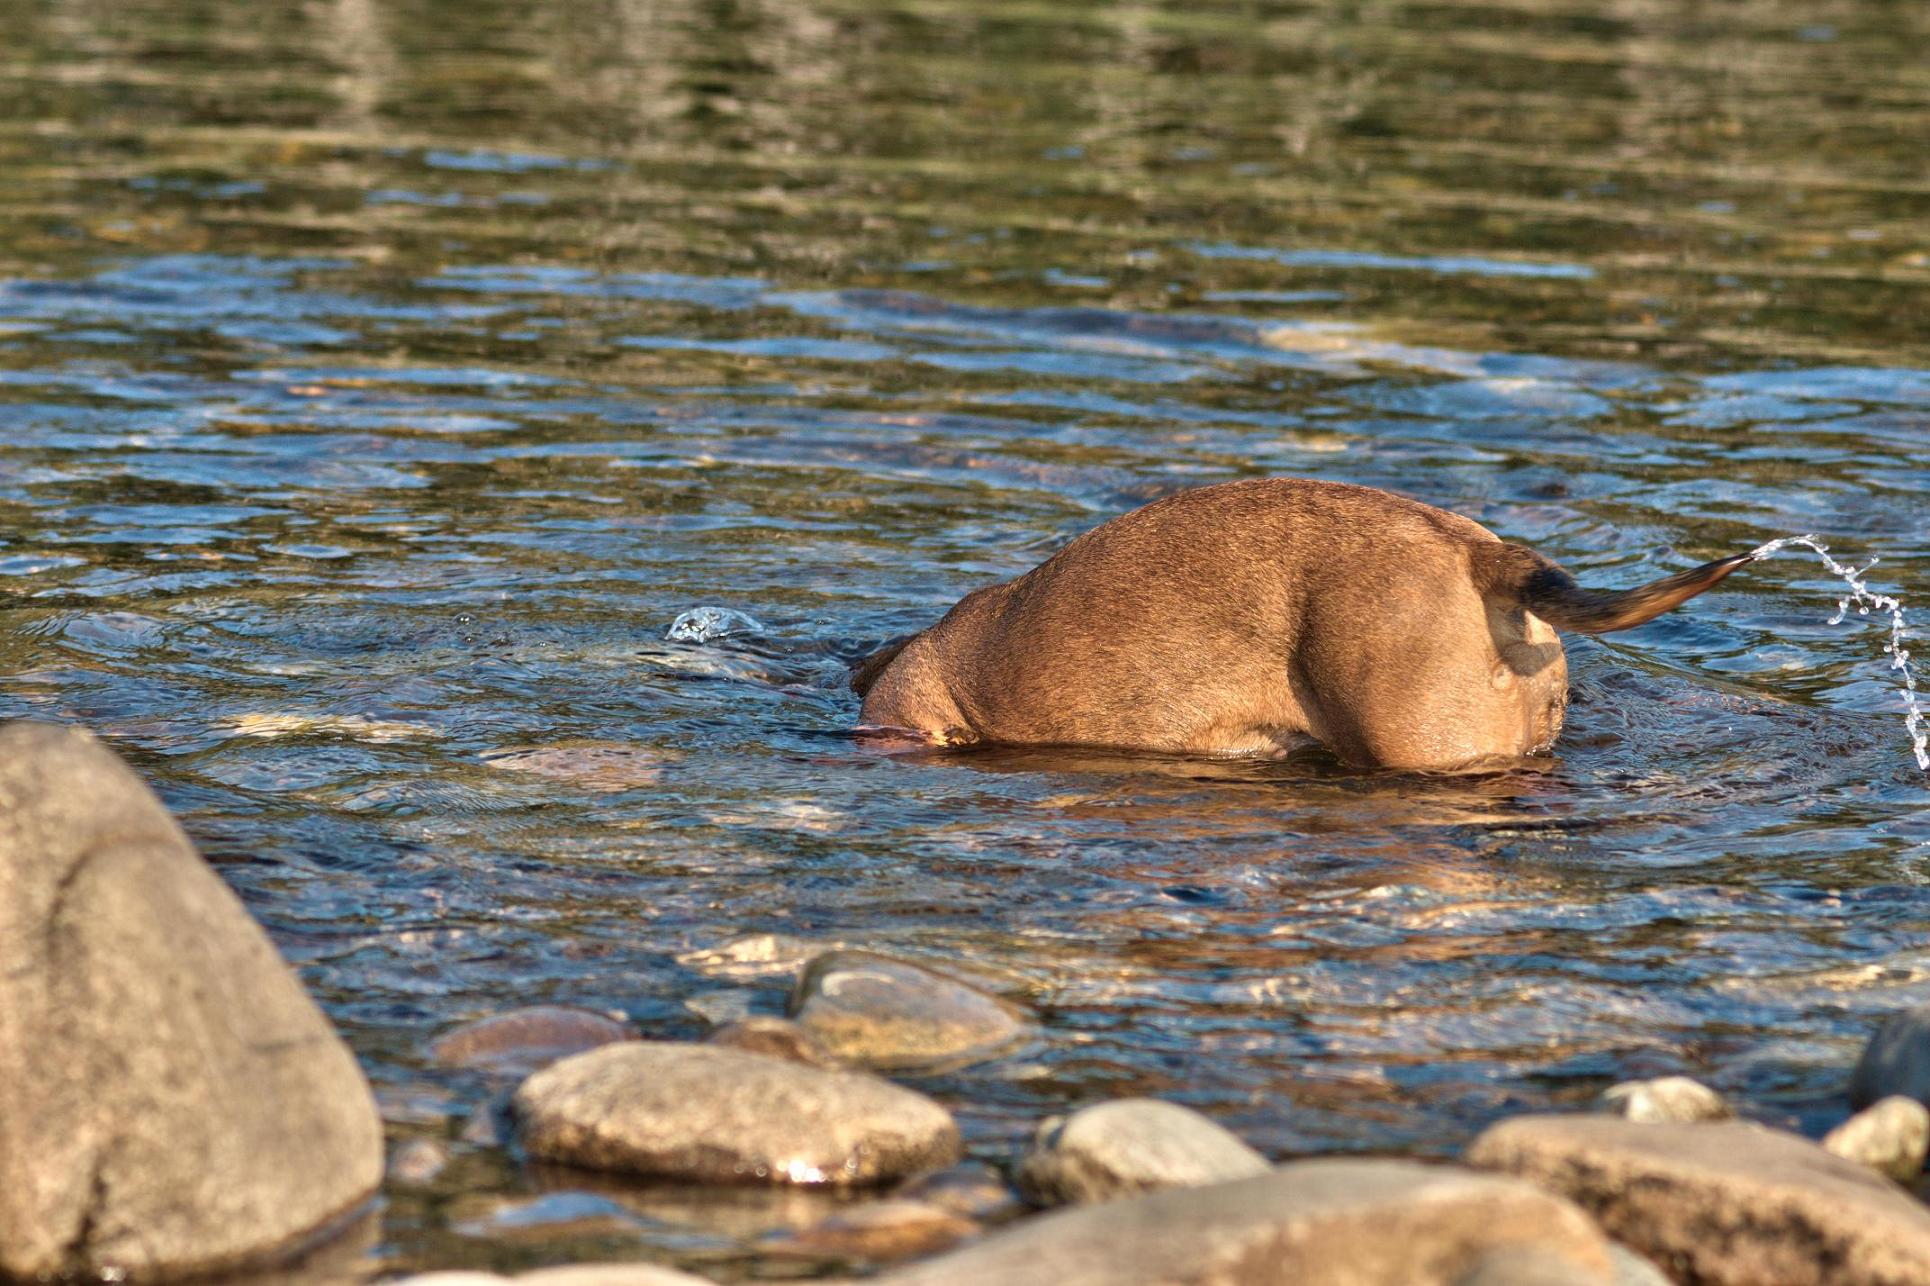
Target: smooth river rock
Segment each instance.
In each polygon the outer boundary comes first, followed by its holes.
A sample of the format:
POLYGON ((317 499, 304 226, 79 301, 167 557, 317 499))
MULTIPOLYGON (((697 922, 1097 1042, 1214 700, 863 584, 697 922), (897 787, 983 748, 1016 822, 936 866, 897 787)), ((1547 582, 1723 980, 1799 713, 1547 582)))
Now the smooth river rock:
POLYGON ((639 1033, 629 1024, 602 1013, 568 1006, 542 1005, 509 1010, 468 1022, 435 1039, 427 1049, 432 1059, 440 1064, 526 1074, 564 1057, 612 1043, 639 1039, 639 1033))
POLYGON ((842 950, 819 955, 804 970, 789 1001, 788 1014, 828 1052, 847 1062, 880 1069, 907 1069, 958 1065, 994 1055, 1020 1040, 1029 1030, 1022 1013, 1007 1002, 925 968, 870 952, 842 950))
POLYGON ((1866 1046, 1851 1076, 1850 1098, 1853 1108, 1862 1109, 1892 1095, 1904 1095, 1930 1106, 1930 1004, 1892 1013, 1879 1027, 1866 1046))
POLYGON ((825 1070, 723 1046, 627 1041, 559 1061, 525 1081, 513 1099, 521 1142, 530 1157, 591 1168, 696 1182, 855 1185, 886 1183, 957 1160, 960 1138, 949 1112, 930 1099, 865 1073, 825 1070))
POLYGON ((1591 1220, 1571 1203, 1527 1184, 1461 1169, 1396 1161, 1337 1160, 1297 1162, 1246 1179, 1067 1209, 1027 1219, 956 1251, 874 1279, 892 1286, 1299 1286, 1309 1283, 1385 1286, 1454 1286, 1496 1251, 1533 1247, 1567 1268, 1566 1286, 1609 1286, 1614 1268, 1609 1245, 1591 1220))
POLYGON ((1125 1099, 1085 1108, 1066 1117, 1053 1117, 1041 1124, 1015 1175, 1020 1191, 1037 1205, 1095 1202, 1162 1189, 1203 1185, 1264 1173, 1269 1167, 1265 1158, 1217 1123, 1183 1106, 1153 1099, 1125 1099))
POLYGON ((0 1232, 0 1279, 108 1275, 150 1280, 201 1274, 272 1258, 362 1207, 381 1182, 385 1150, 375 1102, 356 1062, 243 905, 198 854, 158 800, 117 757, 84 731, 17 722, 0 729, 0 1232))
POLYGON ((1677 1280, 1699 1286, 1831 1286, 1848 1281, 1870 1286, 1930 1283, 1930 1212, 1903 1190, 1860 1165, 1844 1160, 1793 1134, 1737 1121, 1694 1124, 1641 1124, 1600 1116, 1530 1116, 1504 1121, 1482 1134, 1467 1153, 1471 1164, 1519 1175, 1569 1197, 1595 1214, 1610 1235, 1652 1258, 1677 1280))
POLYGON ((1883 1099, 1832 1130, 1821 1143, 1830 1153, 1872 1168, 1900 1182, 1912 1182, 1922 1170, 1930 1143, 1930 1110, 1913 1098, 1897 1095, 1883 1099))
POLYGON ((1604 1110, 1628 1120, 1643 1123, 1680 1123, 1721 1120, 1733 1117, 1733 1110, 1717 1092, 1699 1082, 1685 1076, 1670 1076, 1650 1080, 1625 1082, 1611 1087, 1602 1094, 1604 1110))

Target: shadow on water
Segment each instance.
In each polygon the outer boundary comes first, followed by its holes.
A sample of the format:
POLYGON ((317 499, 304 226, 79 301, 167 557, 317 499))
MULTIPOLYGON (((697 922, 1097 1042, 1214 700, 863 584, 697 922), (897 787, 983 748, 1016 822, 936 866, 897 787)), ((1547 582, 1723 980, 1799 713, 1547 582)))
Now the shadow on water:
POLYGON ((1609 587, 1632 586, 1780 536, 1815 531, 1909 605, 1930 604, 1930 326, 1923 149, 1925 12, 1896 4, 1471 4, 697 3, 361 0, 102 7, 46 0, 11 16, 0 141, 0 715, 86 721, 139 764, 301 971, 372 1074, 393 1136, 445 1142, 451 1165, 428 1189, 391 1185, 380 1253, 387 1267, 532 1264, 595 1251, 762 1273, 760 1239, 805 1215, 722 1197, 702 1205, 522 1168, 480 1128, 503 1087, 431 1065, 427 1040, 512 998, 621 1010, 654 1036, 696 1037, 721 1016, 778 1011, 800 959, 828 943, 876 947, 983 978, 1039 1013, 1037 1040, 987 1063, 907 1079, 957 1107, 971 1150, 1001 1160, 1045 1113, 1125 1093, 1198 1105, 1274 1156, 1402 1149, 1445 1156, 1501 1112, 1586 1103, 1610 1080, 1680 1071, 1703 1077, 1758 1115, 1819 1128, 1840 1112, 1846 1067, 1875 1014, 1930 998, 1930 788, 1912 762, 1877 626, 1825 624, 1842 585, 1811 562, 1769 559, 1638 631, 1569 642, 1574 704, 1552 758, 1455 779, 1353 773, 1316 751, 1267 764, 1052 750, 880 755, 856 740, 848 664, 1115 513, 1187 486, 1273 472, 1384 486, 1463 513, 1609 587), (743 613, 761 626, 707 638, 666 636, 695 607, 743 613))

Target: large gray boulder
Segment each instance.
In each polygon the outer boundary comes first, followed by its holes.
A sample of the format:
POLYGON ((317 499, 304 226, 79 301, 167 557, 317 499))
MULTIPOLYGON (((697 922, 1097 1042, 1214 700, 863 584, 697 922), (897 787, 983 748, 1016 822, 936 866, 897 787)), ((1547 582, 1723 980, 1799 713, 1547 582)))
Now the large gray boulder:
POLYGON ((1523 1183, 1455 1168, 1396 1161, 1300 1161, 1250 1178, 1068 1209, 1021 1221, 962 1249, 877 1278, 882 1286, 1301 1286, 1306 1283, 1348 1283, 1354 1286, 1453 1286, 1510 1248, 1536 1252, 1540 1263, 1562 1265, 1565 1286, 1608 1286, 1615 1271, 1609 1244, 1590 1219, 1571 1203, 1523 1183))
POLYGON ((118 758, 83 731, 17 722, 0 729, 0 1217, 0 1278, 121 1275, 143 1281, 199 1275, 274 1257, 365 1204, 383 1177, 382 1128, 371 1093, 352 1056, 236 897, 204 862, 158 800, 118 758))
POLYGON ((822 1069, 729 1047, 645 1041, 613 1044, 563 1060, 530 1077, 517 1091, 513 1105, 524 1150, 537 1159, 644 1176, 702 1182, 849 1186, 886 1183, 951 1164, 960 1155, 960 1136, 950 1113, 926 1097, 866 1073, 822 1069))
POLYGON ((1930 1211, 1895 1184, 1796 1135, 1736 1121, 1689 1124, 1642 1124, 1601 1116, 1529 1116, 1503 1121, 1480 1136, 1468 1151, 1469 1163, 1524 1177, 1572 1199, 1595 1215, 1610 1234, 1659 1263, 1677 1280, 1702 1286, 1825 1286, 1852 1281, 1864 1286, 1923 1286, 1930 1283, 1930 1211))

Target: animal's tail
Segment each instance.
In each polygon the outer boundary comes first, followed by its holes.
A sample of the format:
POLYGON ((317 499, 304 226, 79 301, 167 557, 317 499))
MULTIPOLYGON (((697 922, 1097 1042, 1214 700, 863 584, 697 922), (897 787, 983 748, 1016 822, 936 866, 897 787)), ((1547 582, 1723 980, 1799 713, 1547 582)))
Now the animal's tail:
POLYGON ((914 634, 905 636, 887 643, 852 668, 849 680, 851 689, 861 698, 865 696, 878 678, 903 649, 918 636, 914 634))
POLYGON ((1736 569, 1753 560, 1753 553, 1731 556, 1629 590, 1614 592, 1585 589, 1558 565, 1525 546, 1485 541, 1471 545, 1472 572, 1477 589, 1486 597, 1521 606, 1557 628, 1588 633, 1601 633, 1629 628, 1648 621, 1716 584, 1736 569))

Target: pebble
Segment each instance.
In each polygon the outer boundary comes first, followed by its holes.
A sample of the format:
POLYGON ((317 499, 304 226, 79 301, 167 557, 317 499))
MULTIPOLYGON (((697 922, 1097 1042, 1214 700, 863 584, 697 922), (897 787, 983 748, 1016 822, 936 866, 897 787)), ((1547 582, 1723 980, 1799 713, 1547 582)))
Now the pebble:
POLYGON ((925 968, 870 952, 842 950, 819 955, 803 972, 790 999, 788 1013, 798 1024, 839 1060, 879 1069, 923 1069, 959 1066, 987 1058, 1012 1046, 1029 1033, 1029 1026, 1020 1011, 1003 1000, 925 968))
POLYGON ((1716 1091, 1689 1077, 1669 1076, 1650 1080, 1624 1082, 1611 1087, 1602 1094, 1602 1105, 1606 1111, 1631 1121, 1643 1123, 1683 1123, 1729 1119, 1734 1112, 1716 1091))
POLYGON ((629 1024, 595 1011, 565 1006, 545 1005, 514 1009, 466 1023, 432 1041, 427 1050, 437 1064, 525 1074, 567 1056, 615 1042, 637 1040, 638 1032, 629 1024))
POLYGON ((1017 1171, 1018 1188, 1026 1198, 1039 1205, 1093 1202, 1162 1189, 1208 1184, 1263 1173, 1269 1168, 1265 1158, 1215 1122, 1183 1106, 1152 1099, 1124 1099, 1085 1108, 1067 1117, 1048 1118, 1039 1128, 1017 1171))
POLYGON ((957 1127, 946 1110, 924 1096, 863 1073, 825 1070, 722 1046, 628 1041, 573 1056, 535 1074, 518 1089, 513 1103, 522 1145, 530 1157, 596 1169, 707 1183, 862 1185, 887 1183, 956 1161, 961 1149, 957 1127))
POLYGON ((1930 1144, 1930 1110, 1913 1098, 1893 1094, 1850 1118, 1824 1136, 1822 1146, 1833 1154, 1867 1166, 1900 1182, 1911 1183, 1921 1173, 1930 1144))
POLYGON ((1613 1237, 1694 1282, 1748 1286, 1769 1281, 1786 1286, 1907 1286, 1930 1283, 1930 1212, 1894 1184, 1795 1135, 1739 1121, 1648 1125, 1600 1116, 1527 1116, 1502 1122, 1483 1133, 1467 1152, 1471 1164, 1521 1176, 1560 1192, 1592 1212, 1613 1237))

